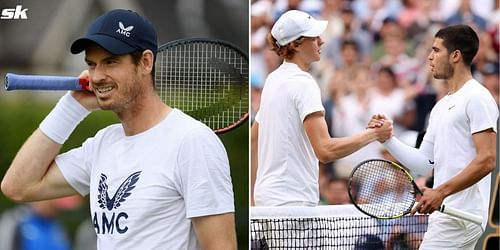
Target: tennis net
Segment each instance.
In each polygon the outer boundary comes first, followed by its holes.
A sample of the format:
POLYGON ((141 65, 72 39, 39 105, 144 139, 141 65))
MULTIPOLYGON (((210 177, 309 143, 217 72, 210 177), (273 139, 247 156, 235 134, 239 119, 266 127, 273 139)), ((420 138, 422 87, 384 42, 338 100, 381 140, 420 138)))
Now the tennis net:
POLYGON ((303 207, 251 207, 251 249, 259 250, 276 249, 391 249, 418 249, 427 227, 427 215, 406 216, 401 218, 389 220, 372 218, 360 212, 352 205, 337 205, 333 206, 303 207))

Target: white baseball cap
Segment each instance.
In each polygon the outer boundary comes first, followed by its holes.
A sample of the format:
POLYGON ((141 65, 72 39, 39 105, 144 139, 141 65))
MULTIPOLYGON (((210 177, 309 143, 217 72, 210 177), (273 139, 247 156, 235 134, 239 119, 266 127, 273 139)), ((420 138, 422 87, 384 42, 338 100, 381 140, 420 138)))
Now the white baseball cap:
POLYGON ((290 10, 285 13, 276 21, 271 30, 271 34, 277 41, 277 45, 283 46, 297 39, 302 36, 309 37, 314 37, 318 36, 323 33, 326 28, 328 21, 319 21, 310 16, 309 14, 301 11, 295 10, 290 10))

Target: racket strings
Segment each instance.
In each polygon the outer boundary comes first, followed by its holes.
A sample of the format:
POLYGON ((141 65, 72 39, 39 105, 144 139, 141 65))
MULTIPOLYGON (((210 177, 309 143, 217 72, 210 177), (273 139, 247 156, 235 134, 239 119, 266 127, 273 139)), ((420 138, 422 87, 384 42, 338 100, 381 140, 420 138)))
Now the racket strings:
POLYGON ((216 43, 211 43, 203 41, 179 44, 160 51, 157 56, 156 71, 156 88, 162 100, 171 106, 180 109, 196 118, 215 130, 222 129, 243 119, 247 114, 249 105, 248 90, 248 61, 237 51, 232 48, 216 43))
POLYGON ((380 160, 381 161, 369 161, 356 168, 352 175, 351 180, 356 185, 355 202, 362 210, 371 215, 382 218, 388 218, 402 215, 410 209, 414 203, 415 198, 414 189, 411 181, 403 170, 395 166, 388 162, 380 160))

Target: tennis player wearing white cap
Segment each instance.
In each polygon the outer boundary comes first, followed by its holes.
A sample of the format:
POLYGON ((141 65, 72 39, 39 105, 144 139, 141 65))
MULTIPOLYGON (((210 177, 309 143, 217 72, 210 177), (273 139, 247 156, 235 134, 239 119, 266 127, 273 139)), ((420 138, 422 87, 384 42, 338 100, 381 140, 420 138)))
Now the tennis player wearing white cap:
POLYGON ((328 162, 345 156, 378 139, 385 140, 391 135, 392 124, 386 122, 382 127, 375 129, 368 129, 351 137, 341 138, 331 138, 328 133, 319 87, 311 75, 307 72, 312 63, 320 60, 321 46, 323 42, 320 37, 327 25, 327 21, 316 20, 307 13, 295 10, 291 10, 285 13, 277 20, 268 36, 268 41, 274 52, 284 59, 282 65, 268 76, 263 89, 260 106, 251 130, 252 156, 251 162, 252 168, 252 204, 258 206, 284 206, 291 205, 316 206, 319 202, 319 161, 328 162))

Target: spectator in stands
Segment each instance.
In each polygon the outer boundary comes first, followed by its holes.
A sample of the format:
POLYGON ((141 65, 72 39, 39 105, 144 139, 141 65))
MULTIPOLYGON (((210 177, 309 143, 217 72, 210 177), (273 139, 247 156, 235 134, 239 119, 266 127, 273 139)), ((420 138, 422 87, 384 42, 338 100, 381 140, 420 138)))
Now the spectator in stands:
POLYGON ((251 56, 250 58, 252 67, 251 68, 251 77, 256 79, 252 79, 254 86, 256 80, 263 81, 267 75, 271 71, 268 71, 266 65, 264 57, 264 51, 269 49, 266 43, 266 37, 269 31, 273 21, 272 18, 272 2, 269 0, 260 0, 252 3, 250 10, 251 14, 250 32, 251 30, 251 56))
POLYGON ((394 120, 395 124, 394 123, 395 134, 398 134, 406 130, 410 126, 414 119, 411 116, 412 109, 413 93, 404 90, 398 83, 397 77, 391 67, 382 67, 377 72, 375 91, 370 96, 370 105, 372 113, 378 112, 375 110, 382 110, 380 112, 385 114, 394 120), (411 117, 404 117, 408 115, 411 117))
POLYGON ((382 33, 383 35, 382 39, 379 44, 381 47, 382 56, 377 60, 374 63, 375 68, 386 67, 391 67, 397 78, 398 85, 402 87, 413 97, 417 94, 414 89, 414 85, 417 79, 417 76, 420 65, 417 59, 412 56, 414 53, 414 49, 408 49, 409 47, 414 48, 413 44, 409 43, 405 36, 405 32, 400 25, 392 21, 388 21, 382 33))
POLYGON ((323 201, 327 204, 330 205, 339 205, 350 204, 351 202, 348 192, 348 179, 344 177, 333 177, 328 181, 326 189, 324 193, 323 201))
POLYGON ((362 66, 360 59, 359 47, 357 43, 353 40, 346 39, 342 43, 341 52, 338 57, 342 59, 335 73, 328 83, 328 88, 329 96, 334 102, 338 103, 341 97, 350 94, 352 91, 353 85, 352 87, 353 82, 357 76, 358 71, 360 71, 362 66))
MULTIPOLYGON (((360 132, 366 128, 366 122, 370 120, 372 112, 374 83, 371 79, 371 72, 366 68, 361 67, 352 72, 353 79, 347 82, 349 88, 349 92, 346 91, 338 95, 333 113, 332 124, 331 129, 334 135, 340 137, 351 136, 360 132)), ((378 143, 374 142, 367 145, 356 152, 337 160, 335 169, 337 174, 343 177, 347 177, 355 166, 361 161, 373 158, 380 158, 378 147, 378 143)), ((336 81, 333 85, 337 85, 336 81)))
POLYGON ((79 196, 71 196, 69 197, 35 202, 19 206, 5 212, 0 219, 0 235, 1 233, 0 249, 5 250, 37 250, 41 249, 60 250, 71 250, 71 245, 70 238, 63 225, 58 221, 58 217, 64 211, 75 209, 79 207, 81 201, 79 196))
POLYGON ((342 61, 334 73, 327 82, 326 91, 324 91, 326 95, 325 101, 323 103, 325 110, 325 117, 330 135, 334 136, 333 130, 334 116, 334 106, 339 104, 340 99, 345 95, 351 92, 351 82, 355 80, 354 78, 358 70, 361 66, 359 48, 357 43, 353 40, 346 39, 342 43, 342 48, 340 56, 338 56, 342 61))
POLYGON ((353 9, 357 17, 362 22, 364 27, 372 33, 377 33, 380 29, 384 20, 389 17, 395 17, 396 13, 400 10, 400 5, 399 1, 389 0, 354 0, 352 4, 353 4, 353 9))
POLYGON ((373 40, 374 41, 373 50, 370 52, 372 60, 371 63, 378 62, 383 56, 387 54, 386 47, 386 41, 392 38, 398 38, 402 40, 403 53, 408 54, 413 54, 413 47, 409 41, 406 36, 406 32, 398 22, 396 18, 389 17, 384 19, 381 27, 378 32, 372 32, 373 40))
POLYGON ((413 227, 419 227, 423 222, 408 223, 410 219, 415 220, 421 220, 420 218, 406 217, 406 224, 401 225, 397 224, 392 227, 392 231, 390 231, 388 240, 387 241, 385 250, 417 250, 419 245, 422 240, 422 233, 416 229, 415 232, 407 232, 401 231, 403 227, 407 230, 413 230, 412 226, 413 227))
MULTIPOLYGON (((493 44, 493 40, 489 33, 485 31, 475 30, 478 34, 480 41, 480 46, 476 55, 474 58, 472 66, 473 75, 481 80, 481 70, 486 64, 493 63, 498 61, 499 54, 495 50, 493 44)), ((497 37, 493 39, 498 39, 497 37)))
POLYGON ((384 243, 377 235, 373 234, 366 234, 368 235, 363 235, 358 238, 356 244, 354 248, 354 250, 368 250, 366 249, 373 250, 384 250, 384 243))
POLYGON ((408 29, 412 25, 417 22, 420 17, 424 15, 420 6, 420 3, 428 0, 421 1, 423 0, 403 0, 401 1, 403 6, 402 10, 398 13, 397 19, 399 23, 404 29, 408 29))
POLYGON ((406 31, 407 37, 411 38, 415 41, 420 42, 422 36, 426 31, 433 21, 437 18, 434 15, 433 8, 437 1, 429 0, 403 0, 402 2, 403 6, 402 10, 397 14, 397 19, 399 23, 406 31))
POLYGON ((343 0, 323 0, 323 5, 321 11, 321 19, 329 21, 327 27, 322 35, 322 39, 325 41, 329 41, 333 37, 338 37, 344 33, 344 23, 341 17, 343 9, 343 0))
POLYGON ((357 19, 350 4, 344 4, 340 16, 342 24, 338 32, 329 37, 325 37, 325 56, 328 62, 333 64, 338 67, 342 65, 342 56, 339 56, 341 52, 343 43, 344 41, 348 40, 356 42, 358 49, 358 55, 362 64, 369 64, 371 59, 371 52, 373 44, 373 35, 363 28, 359 19, 357 19))
POLYGON ((483 85, 490 91, 498 106, 499 102, 500 89, 499 86, 500 77, 499 74, 499 67, 500 67, 498 63, 490 63, 485 65, 480 69, 483 79, 482 81, 483 85))
POLYGON ((466 24, 472 27, 475 27, 479 29, 484 31, 486 29, 487 25, 487 21, 482 17, 473 12, 471 8, 471 1, 469 0, 461 0, 460 6, 458 10, 451 16, 446 20, 447 25, 464 24, 466 24))

